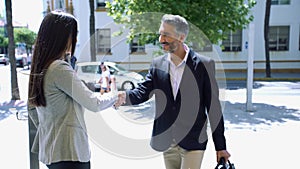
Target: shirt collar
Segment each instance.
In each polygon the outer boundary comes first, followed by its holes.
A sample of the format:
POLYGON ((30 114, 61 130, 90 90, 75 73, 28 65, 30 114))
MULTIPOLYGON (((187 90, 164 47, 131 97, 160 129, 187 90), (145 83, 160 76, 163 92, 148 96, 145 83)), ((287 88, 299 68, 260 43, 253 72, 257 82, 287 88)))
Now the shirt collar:
POLYGON ((186 64, 186 62, 190 51, 190 49, 186 44, 182 44, 184 45, 184 48, 186 52, 185 56, 183 60, 186 64))

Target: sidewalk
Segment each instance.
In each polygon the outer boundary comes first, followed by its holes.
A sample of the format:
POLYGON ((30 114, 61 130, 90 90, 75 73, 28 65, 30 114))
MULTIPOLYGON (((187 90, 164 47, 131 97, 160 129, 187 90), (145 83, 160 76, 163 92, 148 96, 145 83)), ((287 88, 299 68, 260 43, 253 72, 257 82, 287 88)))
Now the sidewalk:
MULTIPOLYGON (((272 72, 270 78, 267 78, 265 73, 263 72, 253 73, 253 80, 256 81, 300 81, 300 73, 296 73, 278 72, 272 72)), ((247 72, 226 72, 225 75, 226 80, 247 80, 247 72)), ((217 74, 217 78, 222 79, 224 79, 224 77, 219 74, 217 74)))

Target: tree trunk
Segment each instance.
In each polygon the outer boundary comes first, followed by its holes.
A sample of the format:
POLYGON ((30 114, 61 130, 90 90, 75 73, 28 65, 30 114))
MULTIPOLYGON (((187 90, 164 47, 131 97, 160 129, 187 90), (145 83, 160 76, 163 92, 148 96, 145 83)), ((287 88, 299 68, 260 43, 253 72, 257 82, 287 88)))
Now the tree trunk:
POLYGON ((12 21, 12 5, 11 0, 5 0, 6 11, 7 29, 7 33, 9 42, 8 47, 8 52, 10 61, 11 73, 11 93, 12 97, 11 100, 19 100, 20 98, 19 90, 18 86, 17 75, 16 67, 15 50, 14 37, 12 21))
POLYGON ((271 68, 270 61, 269 44, 269 24, 271 8, 271 0, 266 0, 266 8, 265 13, 264 28, 264 32, 265 48, 266 65, 266 77, 271 77, 271 68))
POLYGON ((95 23, 94 6, 94 0, 89 0, 90 10, 90 49, 91 57, 91 61, 96 61, 96 54, 95 37, 95 23))

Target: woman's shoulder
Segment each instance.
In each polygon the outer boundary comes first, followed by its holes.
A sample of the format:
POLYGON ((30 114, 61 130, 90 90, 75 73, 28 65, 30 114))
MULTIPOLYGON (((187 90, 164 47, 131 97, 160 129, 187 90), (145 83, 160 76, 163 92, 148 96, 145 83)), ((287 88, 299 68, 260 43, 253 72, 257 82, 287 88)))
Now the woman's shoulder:
POLYGON ((66 70, 71 69, 70 65, 66 62, 62 60, 56 60, 52 62, 49 67, 48 70, 55 71, 55 70, 57 71, 62 70, 66 70))
POLYGON ((56 60, 52 62, 48 68, 46 72, 47 75, 52 77, 52 76, 56 77, 57 75, 62 76, 68 74, 73 74, 74 71, 68 63, 62 60, 56 60))

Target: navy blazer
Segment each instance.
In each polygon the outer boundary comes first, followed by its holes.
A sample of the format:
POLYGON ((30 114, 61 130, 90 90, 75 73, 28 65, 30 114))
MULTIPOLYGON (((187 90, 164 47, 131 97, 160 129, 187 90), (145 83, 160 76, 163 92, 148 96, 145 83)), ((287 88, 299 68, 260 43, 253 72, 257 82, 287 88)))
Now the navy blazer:
POLYGON ((133 90, 126 91, 126 104, 138 104, 147 101, 155 93, 155 117, 152 134, 151 143, 152 148, 158 151, 165 151, 174 143, 187 150, 205 150, 206 148, 208 138, 207 133, 208 118, 210 123, 214 143, 216 151, 226 149, 226 143, 224 133, 224 122, 219 97, 219 91, 215 76, 215 64, 213 60, 207 57, 198 54, 191 50, 190 50, 180 84, 177 96, 174 98, 171 85, 169 71, 169 62, 166 55, 158 57, 154 59, 144 82, 133 90))

